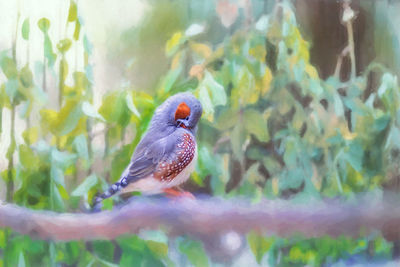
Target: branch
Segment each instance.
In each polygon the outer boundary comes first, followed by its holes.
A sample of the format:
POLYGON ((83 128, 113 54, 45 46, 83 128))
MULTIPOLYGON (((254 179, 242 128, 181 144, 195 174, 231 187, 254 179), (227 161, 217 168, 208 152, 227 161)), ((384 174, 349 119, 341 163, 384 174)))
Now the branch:
POLYGON ((142 229, 157 229, 161 227, 169 234, 174 235, 188 234, 193 236, 214 235, 228 231, 235 231, 239 233, 246 233, 251 230, 255 230, 286 237, 295 234, 301 234, 307 237, 318 237, 326 235, 334 236, 343 235, 358 236, 367 234, 377 230, 383 231, 384 236, 392 241, 400 237, 400 210, 399 199, 388 198, 384 201, 378 200, 372 196, 363 196, 347 204, 336 201, 295 204, 291 201, 273 200, 266 200, 254 206, 247 201, 235 199, 225 200, 214 198, 200 200, 180 199, 173 201, 151 201, 138 198, 122 207, 113 210, 90 214, 77 214, 67 213, 61 214, 45 211, 35 211, 10 204, 0 205, 0 227, 8 227, 17 232, 41 239, 62 241, 73 240, 113 239, 123 234, 136 233, 142 229))

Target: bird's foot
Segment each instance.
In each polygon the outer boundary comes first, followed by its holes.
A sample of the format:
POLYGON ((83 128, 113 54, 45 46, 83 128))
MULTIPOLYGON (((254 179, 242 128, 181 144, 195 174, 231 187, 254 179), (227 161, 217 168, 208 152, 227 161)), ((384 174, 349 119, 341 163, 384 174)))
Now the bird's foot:
POLYGON ((178 197, 183 197, 193 199, 195 199, 194 195, 191 193, 187 191, 178 190, 173 188, 168 188, 163 190, 164 192, 165 194, 166 192, 167 197, 175 198, 178 197))

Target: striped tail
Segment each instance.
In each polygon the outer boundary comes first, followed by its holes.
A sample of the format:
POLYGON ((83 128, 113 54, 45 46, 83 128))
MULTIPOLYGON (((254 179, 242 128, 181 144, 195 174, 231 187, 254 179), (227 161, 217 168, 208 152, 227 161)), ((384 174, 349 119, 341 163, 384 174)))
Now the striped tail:
POLYGON ((125 177, 113 184, 104 192, 95 198, 94 203, 92 204, 96 205, 101 202, 101 201, 114 195, 121 191, 121 189, 122 189, 128 185, 127 180, 125 177))

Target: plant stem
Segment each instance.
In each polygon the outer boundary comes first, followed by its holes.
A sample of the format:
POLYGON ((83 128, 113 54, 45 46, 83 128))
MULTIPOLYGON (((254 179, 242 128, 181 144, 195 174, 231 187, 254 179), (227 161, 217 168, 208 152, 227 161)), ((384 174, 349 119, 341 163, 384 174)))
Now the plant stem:
POLYGON ((10 140, 10 150, 8 154, 9 155, 8 170, 7 191, 6 202, 11 203, 13 199, 14 184, 13 181, 13 173, 14 165, 13 156, 15 149, 15 137, 14 139, 15 131, 15 105, 13 105, 11 111, 11 119, 10 140))
MULTIPOLYGON (((12 102, 11 113, 11 118, 10 141, 10 145, 8 153, 8 160, 9 158, 7 173, 7 181, 6 190, 7 188, 6 197, 6 201, 10 203, 13 201, 14 181, 13 172, 14 166, 14 162, 13 157, 15 150, 15 121, 16 105, 13 100, 12 102)), ((13 60, 17 66, 16 53, 16 46, 17 42, 18 28, 20 16, 20 12, 18 10, 14 39, 12 45, 12 56, 13 60)))
POLYGON ((356 64, 355 60, 354 41, 354 37, 352 23, 353 22, 349 21, 346 26, 348 35, 348 39, 350 51, 351 69, 351 79, 354 79, 356 76, 356 64))
POLYGON ((350 4, 351 4, 351 0, 345 0, 343 3, 343 16, 342 21, 345 23, 347 31, 348 41, 349 54, 351 63, 351 80, 355 79, 356 75, 356 69, 355 52, 354 39, 354 35, 352 23, 355 18, 354 12, 351 7, 350 4))
POLYGON ((46 58, 44 52, 43 55, 43 72, 42 87, 44 92, 48 91, 47 90, 46 87, 46 58))
POLYGON ((89 166, 88 173, 86 174, 90 175, 91 171, 92 173, 93 155, 92 140, 92 126, 90 118, 87 118, 86 124, 87 138, 87 142, 89 161, 89 166))

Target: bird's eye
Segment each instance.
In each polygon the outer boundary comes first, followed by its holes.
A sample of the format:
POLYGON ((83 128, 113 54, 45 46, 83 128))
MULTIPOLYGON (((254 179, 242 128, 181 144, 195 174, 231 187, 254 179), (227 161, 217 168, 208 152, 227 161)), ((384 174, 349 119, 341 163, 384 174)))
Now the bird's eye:
POLYGON ((189 116, 188 115, 185 119, 185 120, 189 120, 189 116))

